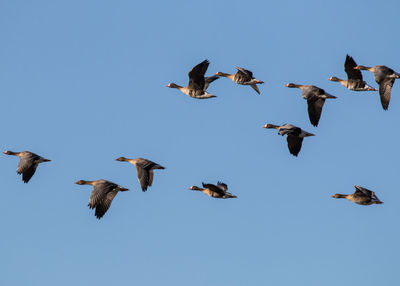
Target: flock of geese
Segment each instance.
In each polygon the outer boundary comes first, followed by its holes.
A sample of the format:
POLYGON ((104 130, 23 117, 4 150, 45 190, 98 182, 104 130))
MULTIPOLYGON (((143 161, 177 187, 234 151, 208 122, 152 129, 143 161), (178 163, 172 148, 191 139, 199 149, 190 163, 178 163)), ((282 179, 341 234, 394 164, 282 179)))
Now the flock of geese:
MULTIPOLYGON (((400 78, 400 74, 385 66, 381 65, 370 67, 357 65, 353 58, 347 55, 344 66, 347 77, 347 81, 334 77, 329 78, 330 81, 338 82, 350 90, 357 91, 376 91, 376 89, 368 85, 363 79, 361 71, 366 70, 372 72, 375 80, 378 84, 381 103, 384 110, 388 110, 391 94, 391 90, 395 80, 400 78)), ((225 77, 240 85, 249 85, 260 95, 258 85, 265 83, 255 78, 252 72, 240 67, 236 67, 236 73, 231 74, 218 72, 211 76, 204 77, 209 65, 209 60, 205 60, 193 68, 189 73, 189 84, 185 87, 170 82, 166 87, 175 88, 192 98, 201 99, 207 99, 217 97, 207 91, 209 85, 220 77, 225 77)), ((118 192, 128 191, 128 189, 107 180, 100 179, 95 181, 80 180, 74 183, 80 185, 92 185, 93 189, 88 204, 89 208, 95 209, 95 216, 99 219, 104 216, 118 192)), ((312 125, 317 127, 321 116, 323 106, 326 99, 332 99, 337 98, 323 89, 312 85, 304 85, 289 83, 284 86, 291 88, 300 88, 303 98, 307 101, 309 118, 312 125)), ((277 129, 280 135, 287 135, 288 151, 294 156, 298 156, 304 138, 315 135, 291 124, 276 125, 267 123, 263 127, 269 129, 277 129)), ((138 181, 143 192, 152 186, 155 169, 166 169, 162 166, 145 158, 128 159, 120 156, 116 161, 132 163, 136 168, 138 181)), ((22 181, 27 184, 34 174, 39 164, 52 161, 29 151, 18 152, 7 151, 3 154, 16 156, 20 158, 16 173, 22 174, 22 181)), ((344 198, 360 205, 382 204, 374 192, 365 188, 355 185, 355 192, 351 194, 334 194, 332 198, 344 198)), ((236 196, 228 192, 228 186, 224 183, 218 181, 216 185, 202 183, 202 187, 192 186, 188 189, 195 191, 200 191, 211 197, 224 199, 231 198, 236 198, 236 196)))

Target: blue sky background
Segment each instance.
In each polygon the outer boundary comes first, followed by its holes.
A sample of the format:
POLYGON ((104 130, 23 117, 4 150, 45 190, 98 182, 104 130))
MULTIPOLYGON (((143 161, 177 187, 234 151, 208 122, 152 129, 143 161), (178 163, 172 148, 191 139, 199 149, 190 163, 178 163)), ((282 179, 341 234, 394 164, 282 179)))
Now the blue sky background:
MULTIPOLYGON (((354 92, 327 80, 330 76, 346 77, 343 66, 347 52, 361 65, 386 65, 400 72, 398 28, 398 1, 260 1, 0 1, 0 80, 2 136, 1 148, 15 151, 30 150, 53 161, 40 166, 28 185, 15 174, 18 158, 2 155, 0 162, 2 193, 0 251, 0 285, 308 285, 399 285, 400 198, 399 183, 398 123, 400 119, 400 82, 395 83, 388 112, 382 109, 377 92, 354 92), (209 75, 219 71, 231 73, 236 65, 252 70, 257 78, 264 81, 259 96, 249 87, 239 86, 224 77, 213 83, 208 90, 218 98, 203 101, 190 98, 175 90, 164 87, 171 81, 186 86, 188 71, 204 59, 210 59, 209 75), (100 178, 107 179, 129 188, 130 192, 118 194, 107 214, 99 222, 87 206, 92 187, 73 185, 77 179, 95 180, 100 178), (309 124, 306 101, 301 98, 299 90, 283 87, 288 82, 317 85, 339 98, 326 101, 318 129, 309 124), (305 139, 298 159, 289 154, 285 140, 276 131, 260 128, 265 123, 283 124, 287 121, 317 135, 305 139), (156 171, 153 187, 142 194, 133 165, 113 161, 119 156, 148 158, 168 168, 156 171), (373 189, 385 204, 366 207, 330 198, 333 193, 352 193, 354 184, 373 189), (237 199, 219 200, 188 190, 188 186, 225 181, 237 199)), ((376 87, 372 74, 364 72, 364 80, 376 87)))

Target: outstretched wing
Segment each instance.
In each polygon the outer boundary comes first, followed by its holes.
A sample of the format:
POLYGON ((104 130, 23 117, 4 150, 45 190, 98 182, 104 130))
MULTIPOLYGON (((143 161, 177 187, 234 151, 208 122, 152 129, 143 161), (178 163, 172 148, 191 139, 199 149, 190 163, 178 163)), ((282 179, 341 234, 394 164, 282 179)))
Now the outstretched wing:
POLYGON ((228 187, 225 183, 218 181, 217 186, 219 188, 224 192, 226 192, 228 189, 228 187))
POLYGON ((98 219, 102 218, 109 208, 111 204, 112 201, 117 194, 118 192, 117 190, 113 190, 111 191, 105 195, 102 201, 96 205, 95 214, 95 215, 98 219))
POLYGON ((347 55, 346 54, 346 58, 344 66, 345 68, 345 72, 347 73, 348 79, 357 79, 362 81, 363 80, 361 71, 353 68, 357 66, 357 65, 353 58, 351 56, 347 55))
POLYGON ((28 183, 31 178, 34 174, 38 165, 37 160, 41 157, 37 155, 32 153, 26 153, 21 157, 17 168, 17 172, 18 174, 22 174, 22 179, 24 183, 28 183))
POLYGON ((302 145, 303 138, 296 136, 288 134, 287 137, 288 146, 289 150, 292 155, 297 156, 301 149, 302 145))
POLYGON ((225 192, 221 189, 213 184, 208 184, 202 183, 202 185, 203 187, 208 189, 212 191, 221 195, 221 196, 225 195, 225 192))
POLYGON ((88 206, 92 209, 97 207, 105 198, 108 192, 110 192, 117 187, 117 185, 113 183, 106 181, 102 180, 104 181, 96 183, 93 187, 93 190, 90 197, 88 206))
POLYGON ((240 67, 235 66, 235 67, 238 71, 239 72, 249 77, 250 77, 251 80, 253 77, 253 73, 250 71, 240 67))
POLYGON ((145 170, 147 169, 141 167, 137 165, 136 167, 137 171, 137 175, 142 191, 145 192, 150 184, 150 174, 149 170, 145 170))
POLYGON ((391 90, 394 83, 395 79, 386 79, 379 84, 379 91, 381 103, 384 110, 387 110, 388 108, 391 96, 391 90))
POLYGON ((321 116, 322 110, 325 100, 324 98, 312 98, 308 100, 307 99, 308 109, 308 113, 310 121, 313 126, 318 126, 319 121, 321 116))
POLYGON ((209 61, 208 60, 204 60, 204 61, 197 65, 188 73, 189 77, 189 82, 188 87, 189 89, 200 90, 204 90, 205 83, 205 79, 204 76, 206 72, 209 65, 209 61))
POLYGON ((154 176, 153 171, 155 169, 165 169, 164 167, 156 163, 146 159, 140 158, 137 162, 136 164, 137 174, 138 179, 142 189, 142 191, 146 191, 148 187, 152 185, 153 177, 154 176))
POLYGON ((374 192, 368 189, 355 185, 356 186, 354 186, 356 190, 355 192, 356 196, 357 194, 361 194, 369 197, 373 197, 371 196, 375 193, 374 192))

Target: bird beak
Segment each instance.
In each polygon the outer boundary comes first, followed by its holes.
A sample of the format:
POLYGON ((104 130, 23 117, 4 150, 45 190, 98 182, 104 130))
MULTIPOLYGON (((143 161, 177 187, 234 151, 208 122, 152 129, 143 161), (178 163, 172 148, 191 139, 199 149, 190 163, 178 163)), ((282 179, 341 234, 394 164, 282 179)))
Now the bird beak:
POLYGON ((266 124, 262 126, 262 128, 266 128, 267 126, 267 124, 266 124))

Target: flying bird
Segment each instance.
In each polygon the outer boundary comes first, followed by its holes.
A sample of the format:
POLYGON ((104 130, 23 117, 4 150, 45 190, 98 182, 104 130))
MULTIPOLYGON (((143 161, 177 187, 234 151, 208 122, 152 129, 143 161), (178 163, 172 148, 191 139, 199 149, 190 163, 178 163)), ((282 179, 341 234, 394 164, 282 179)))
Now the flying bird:
POLYGON ((206 91, 210 83, 214 81, 220 77, 213 75, 215 76, 206 77, 204 76, 206 72, 209 65, 209 60, 205 60, 197 65, 188 73, 189 77, 189 84, 185 87, 180 86, 174 83, 169 83, 166 87, 179 89, 181 92, 191 97, 199 99, 206 99, 216 97, 216 96, 211 94, 206 91))
POLYGON ((17 169, 17 173, 22 175, 22 179, 24 183, 28 183, 34 174, 39 164, 45 162, 49 162, 52 160, 46 159, 34 153, 27 151, 20 152, 4 151, 3 154, 10 155, 18 156, 20 159, 17 169))
POLYGON ((376 89, 368 85, 367 84, 363 79, 362 74, 360 70, 354 69, 357 65, 353 58, 351 56, 347 55, 346 54, 346 58, 344 66, 345 67, 345 71, 347 74, 348 79, 347 80, 343 80, 336 77, 332 77, 327 80, 338 82, 342 85, 351 90, 356 91, 376 91, 376 89))
POLYGON ((200 191, 209 196, 215 198, 225 199, 230 198, 237 198, 237 196, 230 194, 232 193, 227 192, 228 188, 228 187, 225 183, 219 182, 218 181, 217 185, 212 184, 208 184, 202 183, 203 188, 201 188, 196 186, 192 186, 188 189, 191 190, 196 191, 200 191))
POLYGON ((149 186, 152 186, 153 179, 154 175, 153 170, 158 169, 165 169, 164 167, 158 164, 146 159, 142 158, 130 159, 124 157, 120 157, 116 159, 116 161, 127 162, 128 162, 132 164, 136 167, 137 171, 137 175, 142 191, 145 192, 149 186))
POLYGON ((310 121, 313 126, 318 126, 319 121, 321 116, 323 106, 326 98, 336 98, 336 96, 331 95, 324 90, 315 86, 311 85, 301 85, 290 83, 285 85, 286 87, 293 88, 299 88, 302 92, 302 97, 307 100, 308 108, 308 112, 310 121))
POLYGON ((101 219, 110 207, 112 201, 120 190, 121 192, 128 191, 128 189, 106 180, 100 179, 93 181, 80 180, 74 183, 80 185, 93 185, 93 190, 90 197, 88 205, 90 209, 95 209, 95 216, 99 219, 101 219))
POLYGON ((361 205, 382 204, 383 202, 379 200, 379 199, 375 194, 374 192, 365 188, 356 185, 354 186, 356 190, 353 194, 345 195, 347 194, 336 194, 331 196, 331 197, 336 198, 344 198, 348 200, 361 205))
POLYGON ((382 106, 384 110, 387 110, 388 108, 391 96, 391 90, 395 80, 400 78, 400 74, 395 72, 395 71, 388 67, 381 65, 371 67, 367 67, 359 65, 353 68, 356 70, 367 70, 373 73, 375 81, 379 84, 379 92, 382 106))
POLYGON ((255 79, 252 72, 243 68, 239 67, 236 66, 237 72, 234 74, 229 74, 221 72, 218 72, 214 75, 225 77, 230 79, 234 82, 241 85, 249 85, 259 94, 261 93, 260 92, 257 86, 257 84, 263 84, 264 82, 260 80, 255 79))
POLYGON ((313 134, 305 131, 300 128, 290 124, 285 124, 280 126, 271 124, 266 124, 262 127, 264 128, 273 129, 277 129, 278 130, 278 134, 282 135, 282 136, 286 134, 287 135, 287 139, 289 151, 292 155, 297 156, 301 149, 302 145, 303 138, 311 136, 316 136, 313 134))

